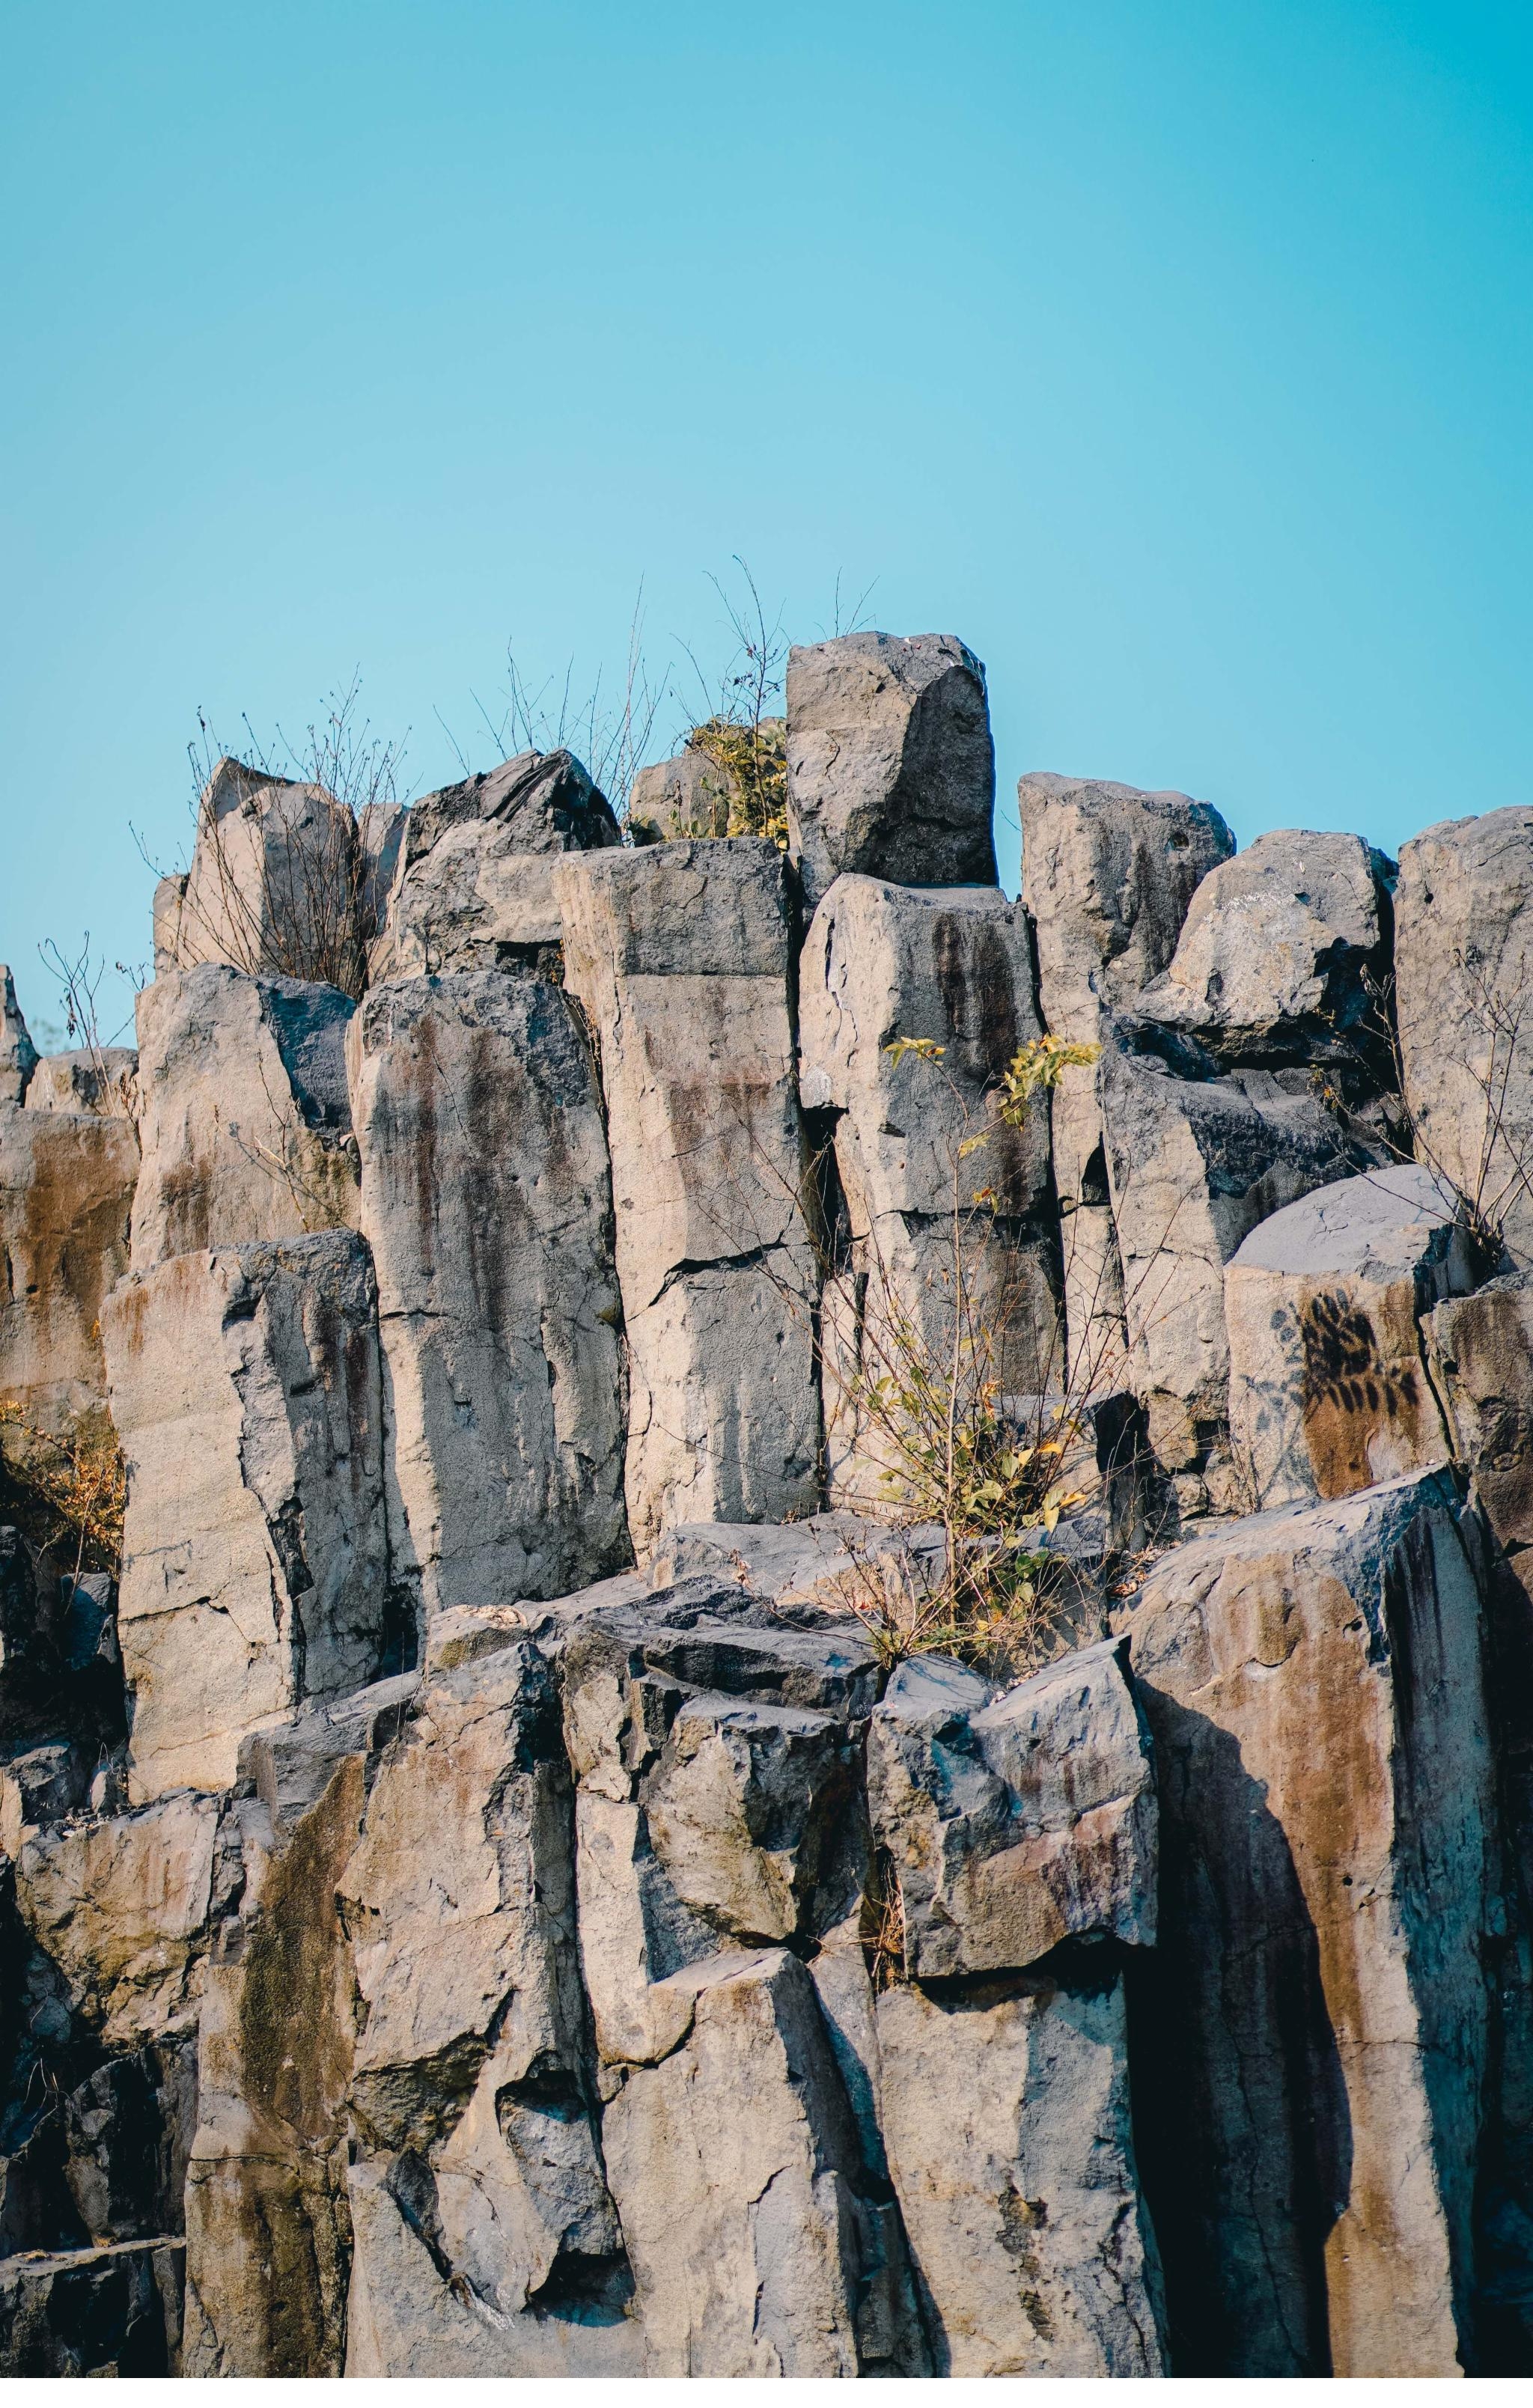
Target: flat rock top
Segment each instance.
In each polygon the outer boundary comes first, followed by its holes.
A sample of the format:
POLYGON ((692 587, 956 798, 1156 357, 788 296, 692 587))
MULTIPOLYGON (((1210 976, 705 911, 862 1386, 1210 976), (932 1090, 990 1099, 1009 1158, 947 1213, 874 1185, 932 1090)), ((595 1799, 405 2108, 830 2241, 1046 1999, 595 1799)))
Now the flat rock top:
POLYGON ((1399 1164, 1363 1174, 1314 1191, 1263 1220, 1242 1243, 1231 1259, 1231 1270, 1254 1269, 1305 1277, 1351 1274, 1387 1280, 1405 1275, 1421 1258, 1434 1232, 1452 1226, 1462 1210, 1456 1193, 1440 1175, 1419 1164, 1399 1164))

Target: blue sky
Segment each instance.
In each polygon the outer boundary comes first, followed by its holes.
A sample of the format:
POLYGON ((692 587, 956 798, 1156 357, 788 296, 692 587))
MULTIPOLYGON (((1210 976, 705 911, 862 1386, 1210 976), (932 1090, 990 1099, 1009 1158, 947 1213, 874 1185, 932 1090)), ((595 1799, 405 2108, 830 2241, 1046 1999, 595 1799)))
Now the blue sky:
POLYGON ((509 638, 532 678, 618 671, 640 580, 652 669, 728 649, 709 576, 741 553, 795 638, 829 628, 837 579, 884 627, 957 631, 989 664, 1003 810, 1019 771, 1043 766, 1185 789, 1218 803, 1243 839, 1274 824, 1355 827, 1391 847, 1426 823, 1528 797, 1533 21, 1526 7, 1165 0, 719 7, 453 0, 16 3, 0 32, 5 509, 0 946, 36 1018, 54 1013, 39 939, 142 959, 150 889, 130 826, 164 859, 184 843, 194 716, 294 729, 355 668, 374 727, 409 737, 406 779, 420 790, 457 773, 444 722, 479 767, 491 753, 472 696, 494 695, 509 638))

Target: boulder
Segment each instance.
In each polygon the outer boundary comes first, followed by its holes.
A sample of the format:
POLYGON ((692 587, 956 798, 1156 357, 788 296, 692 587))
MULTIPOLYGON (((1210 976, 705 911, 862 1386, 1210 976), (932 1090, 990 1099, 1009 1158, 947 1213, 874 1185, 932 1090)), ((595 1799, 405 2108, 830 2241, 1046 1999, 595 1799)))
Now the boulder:
POLYGON ((1414 1127, 1418 1157, 1444 1174, 1488 1226, 1503 1236, 1515 1268, 1533 1263, 1533 1077, 1526 1035, 1533 974, 1533 807, 1515 806, 1430 827, 1402 848, 1396 902, 1396 1003, 1404 1098, 1414 1127))
POLYGON ((53 1438, 72 1435, 85 1416, 100 1422, 106 1384, 98 1324, 107 1294, 128 1267, 128 1227, 139 1162, 132 1125, 126 1119, 0 1105, 0 1250, 7 1270, 0 1295, 0 1405, 12 1406, 29 1428, 53 1438))
POLYGON ((1533 1283, 1526 1274, 1510 1274, 1493 1280, 1471 1294, 1450 1295, 1426 1315, 1425 1331, 1438 1395, 1445 1400, 1454 1426, 1454 1455, 1472 1471, 1476 1494, 1502 1547, 1512 1553, 1533 1544, 1533 1283))
POLYGON ((827 1130, 838 1191, 826 1237, 857 1287, 847 1340, 847 1393, 825 1399, 833 1438, 833 1485, 849 1493, 872 1482, 855 1427, 857 1370, 875 1378, 912 1338, 919 1352, 943 1363, 950 1355, 955 1312, 982 1318, 995 1338, 996 1369, 1007 1392, 1036 1392, 1049 1385, 1057 1344, 1056 1258, 1045 1221, 1050 1202, 1048 1103, 1014 1129, 995 1116, 999 1083, 1018 1050, 1040 1035, 1026 914, 996 888, 915 889, 851 874, 838 879, 818 907, 802 952, 799 981, 800 1094, 813 1130, 827 1130), (938 1057, 891 1050, 897 1038, 941 1049, 938 1057))
POLYGON ((174 2240, 113 2243, 61 2253, 35 2252, 0 2261, 0 2376, 14 2378, 164 2378, 179 2372, 182 2281, 182 2246, 174 2240))
MULTIPOLYGON (((1198 882, 1234 853, 1234 839, 1217 810, 1182 795, 1035 771, 1019 780, 1023 903, 1035 929, 1042 1020, 1052 1035, 1075 1044, 1100 1041, 1103 1011, 1123 1008, 1168 965, 1198 882)), ((1125 1350, 1123 1283, 1109 1195, 1096 1075, 1090 1066, 1067 1066, 1051 1097, 1053 1172, 1061 1210, 1069 1382, 1075 1391, 1119 1383, 1125 1350)))
POLYGON ((221 1857, 218 1800, 182 1792, 124 1815, 26 1832, 17 1865, 18 1901, 24 1925, 62 1973, 71 2008, 87 2019, 109 2046, 130 2050, 186 2026, 192 2017, 213 1919, 226 1892, 227 1868, 221 1857))
POLYGON ((377 1266, 388 1412, 391 1536, 395 1570, 430 1618, 448 1609, 559 1596, 630 1560, 623 1501, 623 1378, 611 1252, 611 1194, 600 1101, 589 1044, 571 1001, 552 983, 482 971, 375 987, 354 1020, 349 1054, 364 1175, 362 1217, 377 1266))
POLYGON ((626 1483, 630 1528, 642 1557, 669 1522, 701 1518, 777 1520, 816 1505, 819 1416, 812 1337, 818 1278, 800 1204, 801 1140, 788 995, 789 922, 781 856, 768 841, 738 838, 616 851, 559 863, 555 882, 566 930, 566 978, 596 1035, 611 1154, 616 1246, 631 1382, 626 1483))
POLYGON ((351 810, 319 784, 294 781, 224 756, 215 767, 199 800, 195 845, 179 911, 156 902, 156 952, 173 953, 176 967, 184 971, 201 963, 220 963, 251 975, 335 985, 354 996, 365 974, 357 910, 360 867, 356 820, 351 810))
POLYGON ((1225 1066, 1275 1068, 1291 1063, 1355 1065, 1371 1056, 1387 1075, 1387 1038, 1383 1023, 1383 982, 1388 976, 1395 866, 1358 837, 1326 832, 1282 830, 1260 835, 1245 852, 1216 864, 1194 893, 1169 966, 1142 992, 1134 1008, 1148 1018, 1194 1033, 1225 1066))
POLYGON ((165 875, 157 881, 152 900, 152 965, 155 981, 176 973, 180 967, 179 953, 179 922, 190 874, 182 872, 165 875))
POLYGON ((885 1988, 876 2006, 885 2139, 938 2374, 961 2378, 1015 2375, 1146 2377, 1165 2373, 1154 2242, 1139 2194, 1131 2118, 1123 1976, 1109 1964, 1060 1982, 1042 1972, 932 1994, 912 1984, 885 1988))
POLYGON ((790 650, 786 675, 788 843, 810 909, 844 871, 920 886, 992 884, 996 876, 993 828, 995 767, 983 666, 957 638, 937 634, 905 638, 864 631, 790 650))
POLYGON ((560 918, 552 889, 552 863, 563 853, 618 845, 621 837, 610 807, 572 753, 561 751, 520 754, 498 767, 423 797, 408 809, 395 843, 393 878, 369 966, 374 982, 451 972, 538 967, 561 938, 560 918))
POLYGON ((1268 1216, 1242 1242, 1225 1268, 1225 1304, 1230 1353, 1230 1420, 1235 1455, 1249 1501, 1256 1509, 1341 1497, 1447 1458, 1450 1440, 1423 1356, 1419 1316, 1440 1298, 1465 1296, 1476 1282, 1476 1254, 1460 1200, 1439 1175, 1414 1164, 1391 1166, 1324 1187, 1268 1216))
POLYGON ((1110 1640, 1067 1655, 997 1697, 979 1677, 940 1657, 916 1657, 898 1668, 871 1720, 867 1757, 868 1803, 874 1840, 887 1856, 899 1894, 905 1971, 919 1980, 1024 1970, 1067 1940, 1114 1940, 1129 1945, 1153 1945, 1155 1931, 1156 1813, 1150 1752, 1128 1678, 1126 1647, 1110 1640))
POLYGON ((1136 1971, 1136 2046, 1156 2071, 1139 2102, 1140 2161, 1166 2264, 1173 2363, 1181 2373, 1367 2376, 1450 2375, 1473 2368, 1475 2165, 1492 2091, 1486 1948, 1499 1916, 1496 1809, 1482 1670, 1483 1548, 1447 1472, 1388 1482, 1337 1502, 1238 1521, 1166 1555, 1117 1619, 1132 1637, 1138 1694, 1155 1745, 1161 1819, 1159 1945, 1136 1971))
POLYGON ((0 964, 0 1106, 22 1104, 38 1058, 17 999, 12 974, 7 965, 0 964))
POLYGON ((602 2145, 633 2271, 649 2376, 853 2377, 859 2372, 857 2308, 862 2269, 853 2184, 857 2158, 855 2134, 809 1977, 799 1961, 782 1950, 723 1962, 709 1980, 698 1968, 692 2018, 684 2042, 658 2065, 635 2070, 605 2111, 602 2145))
POLYGON ((124 1282, 102 1310, 112 1412, 129 1468, 119 1630, 132 1701, 132 1785, 138 1799, 181 1785, 221 1789, 233 1780, 242 1736, 303 1699, 363 1687, 398 1643, 387 1582, 382 1474, 382 1410, 372 1272, 365 1245, 353 1233, 335 1231, 294 1240, 181 1255, 124 1282))
POLYGON ((345 1034, 353 1003, 337 988, 281 979, 255 979, 216 963, 151 983, 138 996, 141 1168, 133 1212, 132 1266, 139 1272, 178 1254, 355 1225, 357 1176, 345 1076, 345 1034))
POLYGON ((1146 1405, 1153 1444, 1164 1467, 1177 1471, 1199 1469, 1223 1445, 1227 1426, 1229 1354, 1225 1320, 1224 1266, 1255 1225, 1309 1191, 1364 1169, 1369 1154, 1302 1084, 1293 1093, 1271 1071, 1240 1071, 1214 1078, 1208 1055, 1177 1058, 1204 1076, 1178 1077, 1149 1046, 1154 1032, 1125 1016, 1111 1024, 1098 1068, 1108 1169, 1123 1279, 1130 1354, 1129 1383, 1146 1405))
POLYGON ((136 1119, 137 1057, 136 1049, 111 1046, 79 1049, 42 1058, 36 1065, 26 1093, 27 1109, 52 1112, 85 1113, 133 1121, 136 1119))

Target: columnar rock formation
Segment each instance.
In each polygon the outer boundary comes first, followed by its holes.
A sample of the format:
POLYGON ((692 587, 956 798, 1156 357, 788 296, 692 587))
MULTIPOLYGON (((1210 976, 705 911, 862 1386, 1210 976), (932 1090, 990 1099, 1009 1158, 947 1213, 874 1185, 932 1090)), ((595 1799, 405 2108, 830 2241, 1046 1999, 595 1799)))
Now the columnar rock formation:
POLYGON ((1533 1341, 1522 910, 1533 823, 1518 810, 1428 830, 1395 867, 1359 838, 1284 830, 1239 853, 1209 804, 1041 772, 1022 780, 1023 898, 996 886, 984 670, 954 638, 866 635, 795 651, 787 676, 788 843, 736 838, 695 751, 642 773, 628 830, 569 753, 526 754, 410 806, 365 812, 229 761, 212 778, 188 876, 161 884, 136 1052, 38 1056, 0 975, 0 2372, 247 2376, 1429 2374, 1528 2371, 1533 2349, 1533 1341), (927 1484, 884 1481, 896 1420, 951 1400, 927 1484), (1001 1586, 960 1611, 947 1586, 972 1545, 1001 1586), (1041 1444, 1033 1517, 988 1525, 1041 1444), (1008 1622, 1024 1574, 1047 1606, 1068 1574, 1070 1609, 1008 1622), (1053 1039, 1079 1058, 1027 1096, 1053 1039))

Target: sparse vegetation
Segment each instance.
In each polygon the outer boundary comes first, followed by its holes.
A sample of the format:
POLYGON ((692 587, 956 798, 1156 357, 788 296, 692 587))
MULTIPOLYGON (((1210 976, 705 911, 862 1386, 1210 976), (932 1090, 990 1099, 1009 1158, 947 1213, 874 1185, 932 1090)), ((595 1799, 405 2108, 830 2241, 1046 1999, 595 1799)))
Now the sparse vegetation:
POLYGON ((116 1576, 120 1570, 126 1493, 126 1467, 115 1434, 105 1414, 85 1416, 71 1434, 48 1434, 29 1422, 16 1402, 0 1403, 0 1469, 8 1494, 5 1509, 38 1547, 74 1547, 73 1574, 97 1570, 116 1576))

